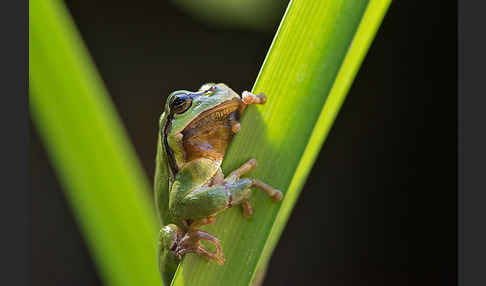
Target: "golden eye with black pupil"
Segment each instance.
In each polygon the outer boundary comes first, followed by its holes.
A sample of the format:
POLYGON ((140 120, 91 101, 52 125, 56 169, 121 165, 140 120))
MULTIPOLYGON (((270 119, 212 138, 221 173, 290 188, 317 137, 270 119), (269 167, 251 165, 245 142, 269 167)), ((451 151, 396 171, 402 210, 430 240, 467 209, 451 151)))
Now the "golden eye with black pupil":
POLYGON ((174 96, 171 100, 170 105, 170 109, 175 113, 180 114, 184 112, 191 106, 192 102, 192 98, 187 94, 179 94, 174 96))

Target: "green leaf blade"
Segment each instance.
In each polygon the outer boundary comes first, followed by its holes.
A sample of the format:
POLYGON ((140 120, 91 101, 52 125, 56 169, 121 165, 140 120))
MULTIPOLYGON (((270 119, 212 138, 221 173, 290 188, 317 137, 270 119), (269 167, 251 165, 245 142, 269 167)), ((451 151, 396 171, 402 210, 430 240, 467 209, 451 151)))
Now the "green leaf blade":
POLYGON ((113 106, 99 77, 66 10, 59 1, 47 0, 34 0, 29 3, 29 69, 30 109, 33 121, 44 143, 77 220, 102 278, 106 285, 161 285, 157 267, 156 242, 158 226, 149 195, 151 191, 141 168, 113 106))
POLYGON ((255 209, 254 218, 244 219, 239 208, 233 208, 218 216, 215 224, 204 228, 221 240, 227 263, 222 267, 209 263, 194 255, 186 255, 171 285, 249 285, 252 279, 262 277, 257 272, 263 272, 314 161, 338 111, 350 85, 388 6, 390 1, 296 1, 290 4, 255 84, 254 93, 266 92, 268 99, 264 106, 248 108, 241 122, 242 130, 233 140, 222 168, 226 174, 250 158, 256 158, 260 165, 247 176, 258 178, 285 192, 284 202, 275 205, 263 194, 255 190, 251 203, 255 209))

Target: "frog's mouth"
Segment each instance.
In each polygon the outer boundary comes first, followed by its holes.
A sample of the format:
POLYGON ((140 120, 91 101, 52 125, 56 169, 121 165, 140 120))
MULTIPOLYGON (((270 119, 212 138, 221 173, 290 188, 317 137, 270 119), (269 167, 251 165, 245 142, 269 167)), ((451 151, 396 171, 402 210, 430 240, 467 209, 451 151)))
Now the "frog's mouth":
POLYGON ((187 125, 184 129, 184 131, 194 130, 199 128, 203 128, 205 126, 209 126, 213 125, 218 122, 223 122, 228 120, 233 113, 236 117, 231 119, 237 120, 238 114, 234 113, 236 112, 240 106, 242 100, 235 98, 234 99, 226 101, 210 109, 205 111, 200 114, 187 125))

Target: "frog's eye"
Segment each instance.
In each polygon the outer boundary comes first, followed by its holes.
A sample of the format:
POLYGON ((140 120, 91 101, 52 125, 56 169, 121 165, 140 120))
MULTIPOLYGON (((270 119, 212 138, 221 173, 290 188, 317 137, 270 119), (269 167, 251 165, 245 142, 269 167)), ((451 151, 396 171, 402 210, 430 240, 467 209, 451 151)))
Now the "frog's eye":
POLYGON ((215 85, 215 83, 207 83, 203 84, 200 88, 199 91, 205 92, 207 92, 205 93, 210 92, 211 87, 215 85))
POLYGON ((171 111, 172 111, 178 114, 185 112, 191 105, 192 103, 192 98, 187 94, 179 94, 175 96, 174 96, 171 101, 169 106, 170 106, 171 111))

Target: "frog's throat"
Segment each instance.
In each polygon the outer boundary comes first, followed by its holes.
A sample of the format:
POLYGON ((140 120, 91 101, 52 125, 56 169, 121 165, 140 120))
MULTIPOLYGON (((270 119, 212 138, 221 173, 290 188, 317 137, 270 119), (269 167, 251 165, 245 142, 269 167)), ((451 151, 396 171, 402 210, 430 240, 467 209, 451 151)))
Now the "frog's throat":
POLYGON ((203 157, 217 161, 221 161, 225 154, 230 141, 231 141, 233 133, 230 122, 236 119, 240 102, 236 100, 231 100, 219 105, 211 110, 205 111, 206 114, 202 114, 194 120, 182 131, 183 137, 183 143, 187 162, 203 157))

